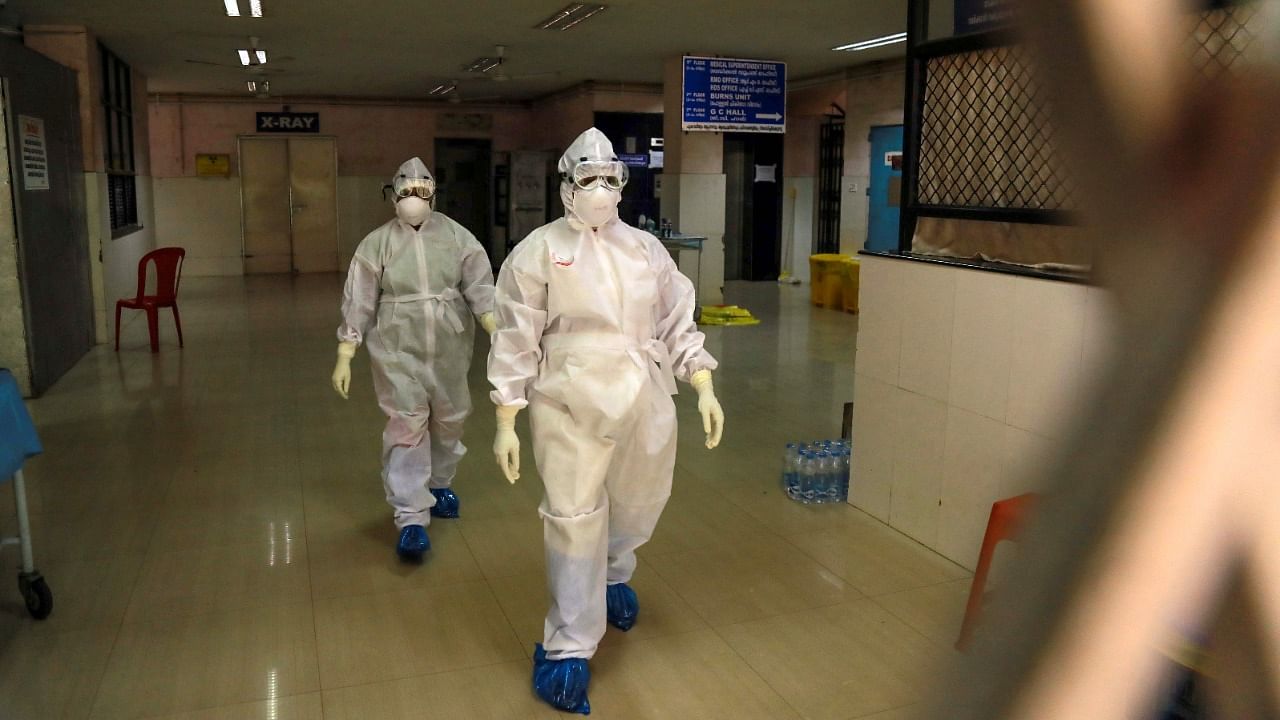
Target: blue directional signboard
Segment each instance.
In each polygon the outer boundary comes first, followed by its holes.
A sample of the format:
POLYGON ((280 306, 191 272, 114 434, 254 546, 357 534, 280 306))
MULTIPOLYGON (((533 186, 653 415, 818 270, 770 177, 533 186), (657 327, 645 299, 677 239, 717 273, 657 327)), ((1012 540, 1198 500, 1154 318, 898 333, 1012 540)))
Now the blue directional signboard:
POLYGON ((779 62, 738 59, 685 56, 684 60, 683 81, 682 130, 694 131, 784 133, 786 124, 786 64, 779 62))

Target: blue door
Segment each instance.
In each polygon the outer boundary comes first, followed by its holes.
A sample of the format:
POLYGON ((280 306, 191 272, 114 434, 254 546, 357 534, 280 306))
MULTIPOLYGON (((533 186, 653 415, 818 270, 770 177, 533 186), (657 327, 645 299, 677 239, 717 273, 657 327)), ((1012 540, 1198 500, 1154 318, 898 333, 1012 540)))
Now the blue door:
POLYGON ((899 198, 901 178, 901 162, 903 142, 903 130, 902 125, 872 127, 870 137, 871 148, 870 177, 867 193, 869 200, 867 250, 897 251, 899 242, 899 221, 900 217, 899 198))

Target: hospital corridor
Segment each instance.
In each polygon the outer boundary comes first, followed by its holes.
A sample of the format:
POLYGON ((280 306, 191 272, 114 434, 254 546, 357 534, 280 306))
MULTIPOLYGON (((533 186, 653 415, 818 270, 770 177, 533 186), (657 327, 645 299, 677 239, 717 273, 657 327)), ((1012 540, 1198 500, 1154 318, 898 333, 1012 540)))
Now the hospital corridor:
MULTIPOLYGON (((457 473, 463 517, 431 523, 432 554, 419 566, 403 566, 390 550, 395 537, 377 481, 379 414, 368 382, 358 382, 347 404, 327 387, 334 308, 339 279, 303 277, 192 280, 184 289, 184 351, 152 360, 144 327, 131 327, 121 345, 143 350, 124 363, 107 347, 95 350, 33 408, 47 454, 27 467, 29 492, 42 572, 57 580, 55 613, 41 624, 26 618, 17 593, 0 597, 4 627, 0 696, 17 717, 314 718, 554 718, 527 690, 527 669, 547 605, 537 508, 542 492, 537 473, 527 469, 513 487, 503 479, 483 446, 493 430, 492 414, 475 413, 464 434, 474 444, 457 473)), ((642 549, 634 584, 644 603, 642 620, 627 634, 611 629, 602 643, 592 688, 593 715, 624 718, 905 717, 958 630, 969 573, 848 505, 800 506, 784 496, 777 481, 775 427, 798 439, 838 434, 839 398, 850 391, 857 316, 811 308, 805 289, 731 284, 728 295, 769 321, 757 327, 708 329, 711 351, 737 360, 719 376, 726 400, 726 440, 714 454, 704 448, 688 389, 679 398, 681 438, 672 498, 654 539, 642 549)), ((479 365, 469 383, 477 399, 486 391, 479 365)), ((9 553, 4 572, 16 571, 16 554, 9 553)))
POLYGON ((403 0, 0 0, 0 720, 510 720, 586 716, 614 720, 1256 720, 1279 718, 1280 444, 1274 441, 1280 356, 1279 121, 1280 0, 881 0, 866 2, 476 0, 451 4, 403 0))

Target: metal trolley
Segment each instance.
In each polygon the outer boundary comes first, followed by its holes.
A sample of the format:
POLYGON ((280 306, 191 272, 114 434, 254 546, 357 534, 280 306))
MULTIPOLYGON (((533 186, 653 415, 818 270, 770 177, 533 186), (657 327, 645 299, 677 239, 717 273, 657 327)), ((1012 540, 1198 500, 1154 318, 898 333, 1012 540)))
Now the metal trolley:
POLYGON ((18 579, 19 588, 29 612, 34 619, 43 620, 50 614, 53 606, 53 598, 47 583, 34 566, 30 529, 22 468, 25 460, 42 452, 41 445, 14 378, 9 371, 0 368, 0 482, 11 477, 14 490, 19 534, 15 537, 0 538, 0 546, 19 545, 21 554, 21 568, 18 579))

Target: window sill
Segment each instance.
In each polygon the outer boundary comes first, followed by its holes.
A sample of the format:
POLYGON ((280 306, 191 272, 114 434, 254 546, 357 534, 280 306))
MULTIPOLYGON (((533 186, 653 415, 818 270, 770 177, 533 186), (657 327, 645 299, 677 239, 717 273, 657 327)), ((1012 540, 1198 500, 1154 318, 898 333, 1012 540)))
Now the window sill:
POLYGON ((114 229, 111 232, 111 239, 114 240, 136 233, 144 229, 144 226, 138 224, 134 224, 114 229))
POLYGON ((894 251, 876 251, 863 249, 857 254, 862 255, 934 264, 954 266, 983 271, 1080 284, 1093 284, 1090 274, 1064 271, 1044 270, 1020 265, 971 259, 917 254, 894 251))

